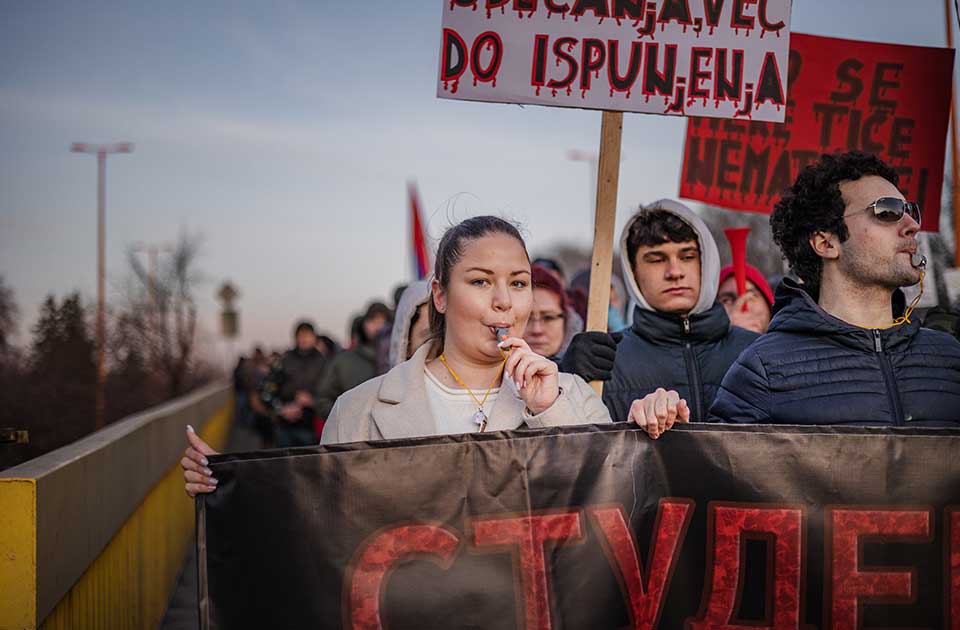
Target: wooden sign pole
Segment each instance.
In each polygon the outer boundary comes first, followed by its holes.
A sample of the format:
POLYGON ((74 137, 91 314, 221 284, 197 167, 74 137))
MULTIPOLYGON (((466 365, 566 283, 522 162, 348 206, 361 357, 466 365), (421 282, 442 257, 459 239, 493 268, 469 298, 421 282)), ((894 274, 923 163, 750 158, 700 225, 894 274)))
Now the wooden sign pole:
MULTIPOLYGON (((602 119, 600 149, 598 165, 594 239, 586 326, 586 330, 606 332, 608 321, 608 309, 610 297, 610 287, 619 174, 623 112, 603 111, 602 119)), ((602 394, 603 381, 594 381, 590 383, 598 394, 602 394)))

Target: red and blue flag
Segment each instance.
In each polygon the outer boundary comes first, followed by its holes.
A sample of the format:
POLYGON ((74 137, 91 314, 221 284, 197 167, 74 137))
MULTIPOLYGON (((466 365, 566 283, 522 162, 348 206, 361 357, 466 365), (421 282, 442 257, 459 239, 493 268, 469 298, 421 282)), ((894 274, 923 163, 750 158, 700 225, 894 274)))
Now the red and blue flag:
POLYGON ((419 196, 415 182, 410 182, 408 186, 411 221, 412 266, 414 274, 418 280, 425 279, 430 272, 430 264, 426 241, 426 237, 420 211, 419 196))

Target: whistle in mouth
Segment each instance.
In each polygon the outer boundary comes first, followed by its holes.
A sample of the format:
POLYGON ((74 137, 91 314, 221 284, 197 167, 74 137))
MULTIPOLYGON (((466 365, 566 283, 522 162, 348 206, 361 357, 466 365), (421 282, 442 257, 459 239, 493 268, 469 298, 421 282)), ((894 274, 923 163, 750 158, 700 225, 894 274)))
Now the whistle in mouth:
POLYGON ((927 262, 926 256, 918 252, 911 255, 911 263, 914 268, 925 269, 927 262))
POLYGON ((495 327, 495 333, 498 340, 498 343, 502 343, 507 337, 508 332, 509 328, 495 327))

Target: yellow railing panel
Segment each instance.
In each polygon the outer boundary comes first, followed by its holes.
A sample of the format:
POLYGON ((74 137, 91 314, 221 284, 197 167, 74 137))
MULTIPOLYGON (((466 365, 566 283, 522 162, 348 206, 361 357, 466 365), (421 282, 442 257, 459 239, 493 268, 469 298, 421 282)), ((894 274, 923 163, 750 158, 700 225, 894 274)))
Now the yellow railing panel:
MULTIPOLYGON (((188 548, 194 539, 194 502, 184 493, 182 471, 178 464, 158 483, 97 559, 42 624, 43 630, 94 630, 153 629, 157 627, 165 611, 188 548)), ((201 432, 201 436, 216 449, 223 449, 228 434, 232 409, 228 406, 219 412, 201 432)))
MULTIPOLYGON (((194 501, 184 494, 182 472, 177 463, 151 488, 133 512, 115 532, 103 549, 59 600, 39 626, 51 630, 98 630, 155 629, 163 616, 194 532, 194 501)), ((56 557, 50 557, 46 563, 38 561, 38 533, 43 525, 39 520, 37 479, 0 478, 0 630, 36 630, 43 611, 38 610, 38 585, 47 577, 57 575, 56 557)), ((190 420, 200 429, 201 436, 218 450, 224 447, 231 424, 232 404, 227 402, 208 419, 202 416, 190 420)), ((111 487, 82 489, 100 502, 110 502, 111 487)), ((121 472, 116 479, 115 491, 120 493, 124 480, 121 472)), ((167 453, 170 462, 179 454, 167 453)))
POLYGON ((21 630, 30 628, 36 616, 36 575, 37 571, 36 552, 36 487, 33 479, 1 479, 0 484, 0 532, 6 532, 0 539, 0 630, 21 630))

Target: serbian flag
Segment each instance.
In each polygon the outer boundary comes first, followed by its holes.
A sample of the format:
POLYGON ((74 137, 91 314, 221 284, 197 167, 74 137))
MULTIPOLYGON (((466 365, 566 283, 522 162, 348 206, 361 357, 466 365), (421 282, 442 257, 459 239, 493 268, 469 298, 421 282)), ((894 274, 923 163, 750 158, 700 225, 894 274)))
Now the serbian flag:
POLYGON ((411 230, 412 258, 412 265, 414 274, 418 280, 424 279, 430 272, 430 266, 423 223, 421 219, 419 197, 415 182, 408 183, 409 202, 411 218, 410 224, 411 230))

